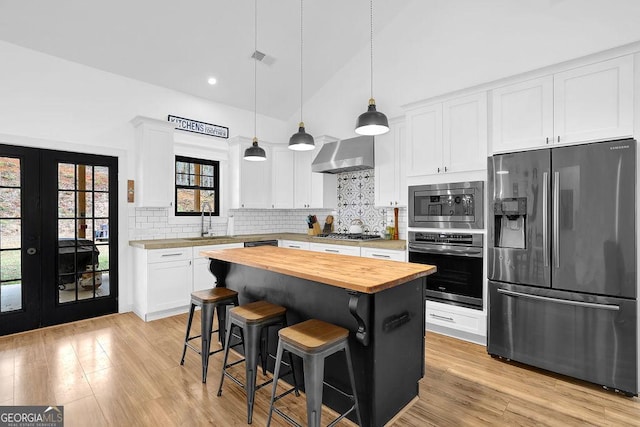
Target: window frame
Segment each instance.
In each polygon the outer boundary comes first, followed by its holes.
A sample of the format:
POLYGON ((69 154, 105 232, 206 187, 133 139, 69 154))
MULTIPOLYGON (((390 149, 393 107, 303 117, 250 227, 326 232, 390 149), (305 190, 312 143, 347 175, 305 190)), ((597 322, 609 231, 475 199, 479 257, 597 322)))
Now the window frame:
POLYGON ((220 200, 221 196, 220 191, 220 161, 177 155, 175 155, 174 166, 174 216, 179 217, 199 216, 202 214, 201 209, 201 202, 199 205, 197 211, 189 212, 178 212, 178 189, 209 190, 214 190, 215 196, 212 216, 220 216, 220 200), (198 185, 179 185, 177 182, 177 174, 178 176, 177 165, 178 162, 191 163, 198 165, 209 165, 213 167, 213 175, 214 187, 202 187, 198 185))

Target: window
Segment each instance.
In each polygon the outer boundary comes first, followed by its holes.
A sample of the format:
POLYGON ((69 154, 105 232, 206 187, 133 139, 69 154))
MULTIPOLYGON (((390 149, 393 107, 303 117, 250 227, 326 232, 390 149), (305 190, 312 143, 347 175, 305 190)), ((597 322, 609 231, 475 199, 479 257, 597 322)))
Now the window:
MULTIPOLYGON (((204 204, 208 203, 211 208, 212 215, 219 216, 219 202, 220 198, 219 185, 219 162, 215 161, 178 156, 175 156, 175 215, 179 216, 200 215, 203 209, 204 204)), ((210 211, 205 209, 207 213, 210 211)))

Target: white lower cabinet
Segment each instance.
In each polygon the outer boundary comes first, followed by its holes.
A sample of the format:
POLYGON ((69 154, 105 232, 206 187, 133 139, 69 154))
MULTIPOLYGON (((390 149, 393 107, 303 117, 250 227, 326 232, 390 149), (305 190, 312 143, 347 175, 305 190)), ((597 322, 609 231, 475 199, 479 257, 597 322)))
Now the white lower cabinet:
POLYGON ((362 247, 361 250, 361 256, 369 258, 382 259, 400 261, 406 261, 406 256, 405 251, 373 248, 362 247))
POLYGON ((279 247, 281 247, 302 250, 309 250, 310 248, 310 243, 308 242, 297 241, 291 240, 280 240, 279 243, 279 247))
POLYGON ((426 329, 447 335, 484 345, 486 344, 486 313, 480 310, 476 310, 432 301, 426 301, 426 329))
POLYGON ((200 251, 243 247, 242 243, 149 250, 135 248, 133 250, 135 270, 134 289, 134 313, 146 321, 154 320, 187 311, 190 303, 190 296, 192 291, 210 288, 215 285, 215 279, 209 270, 209 259, 200 255, 200 251))
POLYGON ((204 246, 193 246, 193 291, 208 289, 214 287, 216 283, 216 279, 209 270, 210 259, 200 254, 202 251, 228 249, 231 248, 240 248, 244 246, 243 243, 233 243, 229 244, 225 244, 204 246))
POLYGON ((192 251, 190 246, 185 248, 177 248, 150 250, 134 249, 134 262, 137 268, 135 280, 134 295, 134 313, 146 321, 182 312, 189 303, 192 284, 192 251))
POLYGON ((309 243, 309 250, 319 252, 332 253, 346 255, 356 256, 360 256, 360 247, 356 246, 335 245, 331 244, 317 243, 309 243))

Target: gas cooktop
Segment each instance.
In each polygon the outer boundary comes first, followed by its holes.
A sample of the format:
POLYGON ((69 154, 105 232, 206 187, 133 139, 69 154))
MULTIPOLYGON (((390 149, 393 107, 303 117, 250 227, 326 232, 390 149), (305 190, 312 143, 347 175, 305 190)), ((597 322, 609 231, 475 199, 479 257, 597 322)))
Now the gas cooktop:
POLYGON ((327 233, 323 234, 319 234, 314 237, 319 237, 331 239, 344 240, 351 240, 355 241, 364 240, 368 240, 381 239, 381 237, 377 235, 371 235, 360 233, 327 233))

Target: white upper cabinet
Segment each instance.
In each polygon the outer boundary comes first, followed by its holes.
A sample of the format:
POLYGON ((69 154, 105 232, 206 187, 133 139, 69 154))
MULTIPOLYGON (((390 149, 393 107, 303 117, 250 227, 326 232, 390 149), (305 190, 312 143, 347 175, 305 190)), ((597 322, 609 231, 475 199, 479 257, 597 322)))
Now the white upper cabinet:
POLYGON ((230 188, 231 208, 271 208, 272 204, 272 184, 271 167, 273 160, 271 150, 268 145, 261 142, 259 144, 265 151, 268 160, 257 162, 247 161, 243 159, 244 151, 253 143, 250 139, 242 137, 235 137, 229 141, 230 161, 230 188))
POLYGON ((443 166, 445 172, 460 172, 486 169, 487 145, 487 119, 487 96, 486 91, 476 94, 450 100, 443 103, 443 166))
POLYGON ((633 136, 633 56, 630 55, 559 73, 554 75, 554 118, 555 142, 570 143, 633 136))
POLYGON ((487 141, 487 100, 486 91, 472 95, 451 99, 443 102, 407 110, 407 134, 408 141, 407 152, 408 176, 416 176, 452 172, 460 172, 486 169, 487 141))
POLYGON ((375 161, 375 205, 383 207, 407 206, 406 172, 403 162, 405 158, 404 149, 406 128, 404 118, 389 120, 390 131, 385 134, 374 137, 375 161))
POLYGON ((278 146, 271 149, 272 173, 272 201, 271 208, 284 209, 292 208, 294 204, 294 154, 296 154, 286 146, 278 146))
MULTIPOLYGON (((298 151, 294 152, 293 165, 294 174, 293 175, 294 182, 293 187, 293 208, 307 208, 311 207, 313 194, 311 164, 314 157, 318 150, 314 149, 309 151, 298 151)), ((321 206, 313 206, 316 207, 323 207, 321 206)))
POLYGON ((541 147, 553 144, 566 144, 601 140, 632 136, 633 132, 633 57, 630 55, 498 88, 492 91, 492 152, 516 151, 524 149, 541 147))
POLYGON ((271 168, 272 160, 269 159, 272 153, 265 145, 260 145, 266 151, 267 160, 258 162, 252 161, 247 161, 242 158, 244 152, 252 143, 247 144, 242 144, 241 154, 240 207, 245 208, 267 208, 271 206, 271 168))
POLYGON ((173 147, 175 124, 154 119, 138 116, 131 121, 135 129, 136 153, 136 178, 134 199, 137 207, 168 207, 173 205, 175 160, 173 147))
POLYGON ((408 140, 407 154, 408 176, 415 176, 436 173, 441 166, 442 160, 442 104, 434 104, 409 111, 406 117, 407 122, 408 140))
POLYGON ((545 144, 548 138, 552 138, 553 132, 553 113, 552 109, 553 97, 553 80, 551 76, 546 76, 541 78, 530 80, 499 88, 492 91, 492 131, 493 151, 517 150, 539 145, 545 144))

